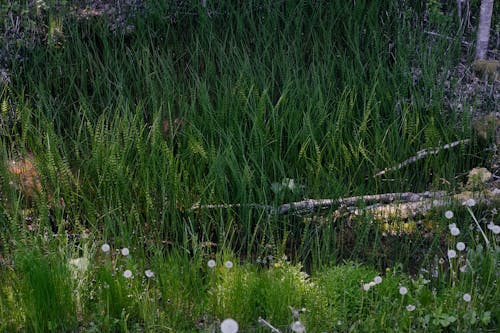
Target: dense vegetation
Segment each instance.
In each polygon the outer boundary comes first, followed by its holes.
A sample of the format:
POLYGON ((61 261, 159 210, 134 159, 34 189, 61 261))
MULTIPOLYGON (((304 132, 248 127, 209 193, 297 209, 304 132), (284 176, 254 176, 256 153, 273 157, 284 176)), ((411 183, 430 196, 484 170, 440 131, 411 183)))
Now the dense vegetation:
POLYGON ((386 331, 495 331, 500 324, 498 221, 497 211, 470 201, 464 206, 450 204, 413 219, 395 218, 379 223, 369 214, 338 214, 337 207, 314 214, 276 214, 266 208, 305 199, 335 198, 394 192, 455 191, 462 188, 471 167, 488 165, 488 143, 478 140, 472 129, 472 106, 493 110, 495 103, 487 98, 456 102, 456 66, 472 54, 461 46, 462 34, 438 2, 372 1, 219 1, 204 8, 198 2, 178 8, 180 1, 149 1, 132 15, 122 17, 103 12, 92 15, 65 5, 44 13, 45 34, 32 47, 21 47, 9 62, 11 81, 0 81, 2 110, 1 139, 0 274, 0 331, 168 332, 213 331, 225 317, 235 318, 243 332, 271 329, 258 323, 259 316, 284 332, 300 319, 309 332, 386 331), (373 177, 378 171, 397 165, 420 150, 466 139, 471 141, 420 160, 383 177, 373 177), (295 318, 289 308, 307 309, 295 318))

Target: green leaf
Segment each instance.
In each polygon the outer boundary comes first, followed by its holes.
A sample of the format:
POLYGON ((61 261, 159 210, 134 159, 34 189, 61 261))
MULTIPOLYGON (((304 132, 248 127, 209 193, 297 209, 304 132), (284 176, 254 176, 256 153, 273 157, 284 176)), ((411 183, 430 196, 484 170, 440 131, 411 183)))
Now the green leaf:
POLYGON ((473 311, 468 311, 464 314, 463 319, 464 317, 464 321, 468 322, 471 325, 475 325, 475 324, 477 321, 477 314, 475 310, 471 310, 473 311))
POLYGON ((481 317, 481 321, 484 325, 488 325, 490 323, 491 319, 491 312, 489 311, 487 311, 483 313, 481 317))

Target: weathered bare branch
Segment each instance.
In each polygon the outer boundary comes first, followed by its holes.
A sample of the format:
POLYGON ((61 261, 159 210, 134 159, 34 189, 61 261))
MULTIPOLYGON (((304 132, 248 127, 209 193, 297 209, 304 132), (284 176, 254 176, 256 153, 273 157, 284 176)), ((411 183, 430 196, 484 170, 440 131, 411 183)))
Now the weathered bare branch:
POLYGON ((416 155, 409 158, 396 166, 389 168, 384 169, 373 176, 374 177, 379 177, 389 172, 398 170, 403 168, 410 164, 411 164, 429 155, 434 155, 438 153, 442 150, 450 149, 459 145, 460 144, 466 144, 470 142, 470 139, 465 139, 446 144, 443 147, 429 148, 418 151, 416 155))
POLYGON ((190 211, 207 210, 217 209, 246 208, 262 209, 266 210, 270 213, 280 215, 300 215, 311 214, 315 212, 340 206, 344 207, 354 207, 361 203, 368 205, 375 203, 383 204, 391 203, 396 201, 409 202, 417 202, 422 200, 431 198, 436 199, 441 198, 447 194, 443 191, 431 192, 427 191, 422 193, 402 192, 404 193, 390 193, 350 197, 334 199, 311 199, 290 203, 286 203, 276 207, 269 205, 257 204, 253 203, 249 204, 218 204, 196 205, 192 206, 190 211))

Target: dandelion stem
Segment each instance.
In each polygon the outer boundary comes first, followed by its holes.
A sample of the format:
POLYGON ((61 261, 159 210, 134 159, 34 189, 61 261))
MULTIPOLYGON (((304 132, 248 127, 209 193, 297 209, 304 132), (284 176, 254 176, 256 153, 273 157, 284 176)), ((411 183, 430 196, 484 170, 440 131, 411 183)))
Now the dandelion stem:
POLYGON ((487 245, 488 247, 489 245, 489 241, 486 236, 479 223, 474 214, 470 208, 471 207, 467 207, 468 212, 469 212, 479 229, 487 245))
POLYGON ((273 326, 268 322, 262 318, 260 316, 258 320, 258 321, 260 325, 265 326, 271 329, 271 332, 276 333, 282 333, 281 331, 273 326))

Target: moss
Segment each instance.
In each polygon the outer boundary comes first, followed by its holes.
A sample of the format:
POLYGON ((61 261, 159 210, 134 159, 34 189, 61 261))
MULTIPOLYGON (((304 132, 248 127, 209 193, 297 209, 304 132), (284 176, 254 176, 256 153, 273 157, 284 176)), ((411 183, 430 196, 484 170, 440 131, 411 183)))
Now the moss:
POLYGON ((473 126, 478 136, 485 140, 490 140, 495 136, 495 141, 498 145, 500 142, 500 134, 499 136, 500 128, 500 116, 493 113, 492 113, 482 116, 474 121, 473 126))
POLYGON ((482 77, 485 77, 492 81, 495 80, 498 71, 500 67, 500 62, 496 60, 495 60, 478 59, 473 62, 472 67, 475 72, 482 77))

